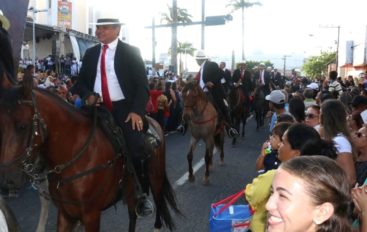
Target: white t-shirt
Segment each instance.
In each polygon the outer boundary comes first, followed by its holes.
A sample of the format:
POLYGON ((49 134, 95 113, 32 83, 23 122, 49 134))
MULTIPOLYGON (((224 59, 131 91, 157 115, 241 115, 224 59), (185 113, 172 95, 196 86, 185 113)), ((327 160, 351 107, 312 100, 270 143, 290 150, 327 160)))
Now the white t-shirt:
POLYGON ((333 140, 335 144, 336 149, 338 154, 343 153, 352 153, 352 148, 351 144, 347 138, 342 134, 338 134, 337 136, 333 138, 333 140))

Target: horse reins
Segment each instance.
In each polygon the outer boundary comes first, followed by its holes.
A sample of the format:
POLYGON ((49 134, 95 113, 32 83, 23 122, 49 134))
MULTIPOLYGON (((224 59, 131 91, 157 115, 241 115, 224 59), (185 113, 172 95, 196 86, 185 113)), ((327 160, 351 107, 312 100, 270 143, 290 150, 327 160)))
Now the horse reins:
MULTIPOLYGON (((27 175, 31 177, 33 183, 41 179, 40 177, 40 173, 35 173, 36 168, 35 161, 31 159, 34 148, 38 147, 46 140, 47 126, 39 111, 38 110, 37 103, 34 92, 32 90, 32 100, 24 100, 18 101, 18 104, 27 104, 32 106, 34 112, 32 118, 31 134, 26 148, 24 154, 8 162, 0 164, 0 168, 8 168, 16 165, 20 160, 22 164, 22 169, 27 175), (41 143, 35 143, 36 137, 40 137, 41 143)), ((94 108, 93 115, 93 125, 86 141, 78 153, 70 160, 65 163, 57 165, 46 173, 44 179, 52 173, 59 174, 65 169, 69 167, 74 163, 81 158, 90 144, 95 134, 97 125, 97 117, 96 108, 94 108)), ((66 178, 60 178, 56 186, 57 190, 62 184, 69 183, 84 176, 91 174, 103 169, 112 167, 122 156, 120 153, 115 158, 106 162, 66 178)), ((79 201, 63 200, 51 195, 52 194, 41 193, 55 200, 65 203, 74 203, 72 204, 82 203, 79 201)), ((84 202, 93 200, 96 196, 94 196, 84 202)), ((102 193, 102 186, 99 191, 94 192, 96 193, 102 193)), ((100 194, 92 194, 97 196, 100 194)))

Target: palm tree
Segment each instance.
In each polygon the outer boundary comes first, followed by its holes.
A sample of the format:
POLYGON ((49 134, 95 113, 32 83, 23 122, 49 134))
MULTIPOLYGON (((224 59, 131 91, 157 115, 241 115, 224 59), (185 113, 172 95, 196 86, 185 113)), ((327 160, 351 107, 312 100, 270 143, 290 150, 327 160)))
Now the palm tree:
POLYGON ((188 13, 187 9, 177 7, 177 0, 173 0, 172 8, 168 6, 169 13, 163 13, 162 15, 161 22, 163 22, 171 25, 172 30, 171 49, 171 64, 173 67, 173 72, 177 73, 177 24, 180 23, 187 24, 185 23, 190 23, 192 22, 191 18, 192 16, 188 13))
MULTIPOLYGON (((178 42, 177 53, 178 55, 179 53, 180 60, 179 65, 180 63, 180 72, 182 77, 183 69, 184 71, 182 59, 182 54, 186 56, 187 54, 191 56, 194 56, 194 53, 196 50, 191 43, 186 42, 180 43, 182 42, 178 42)), ((185 59, 185 67, 186 65, 186 57, 185 59)))
POLYGON ((240 9, 241 9, 242 21, 242 60, 245 60, 244 47, 244 11, 245 7, 246 9, 256 5, 262 6, 260 2, 250 2, 243 0, 230 0, 229 4, 227 4, 227 7, 231 7, 232 8, 231 13, 240 9))

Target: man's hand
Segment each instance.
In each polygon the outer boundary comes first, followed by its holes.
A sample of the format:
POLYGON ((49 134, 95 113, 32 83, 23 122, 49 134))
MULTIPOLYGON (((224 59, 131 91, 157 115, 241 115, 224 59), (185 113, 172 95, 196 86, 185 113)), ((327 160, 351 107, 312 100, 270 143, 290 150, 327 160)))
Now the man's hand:
POLYGON ((125 121, 126 123, 130 121, 131 121, 132 125, 132 129, 135 130, 141 131, 143 128, 143 122, 141 116, 136 113, 133 112, 129 113, 125 121))
POLYGON ((205 83, 205 86, 209 88, 211 88, 215 85, 211 82, 209 81, 205 83))

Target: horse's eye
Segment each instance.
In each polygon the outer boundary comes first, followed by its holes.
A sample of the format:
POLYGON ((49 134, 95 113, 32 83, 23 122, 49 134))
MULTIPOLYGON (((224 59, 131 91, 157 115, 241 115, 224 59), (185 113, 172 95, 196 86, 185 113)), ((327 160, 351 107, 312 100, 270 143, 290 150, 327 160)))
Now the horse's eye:
POLYGON ((26 128, 27 130, 28 125, 23 123, 20 123, 16 125, 16 130, 21 132, 25 130, 26 128))

